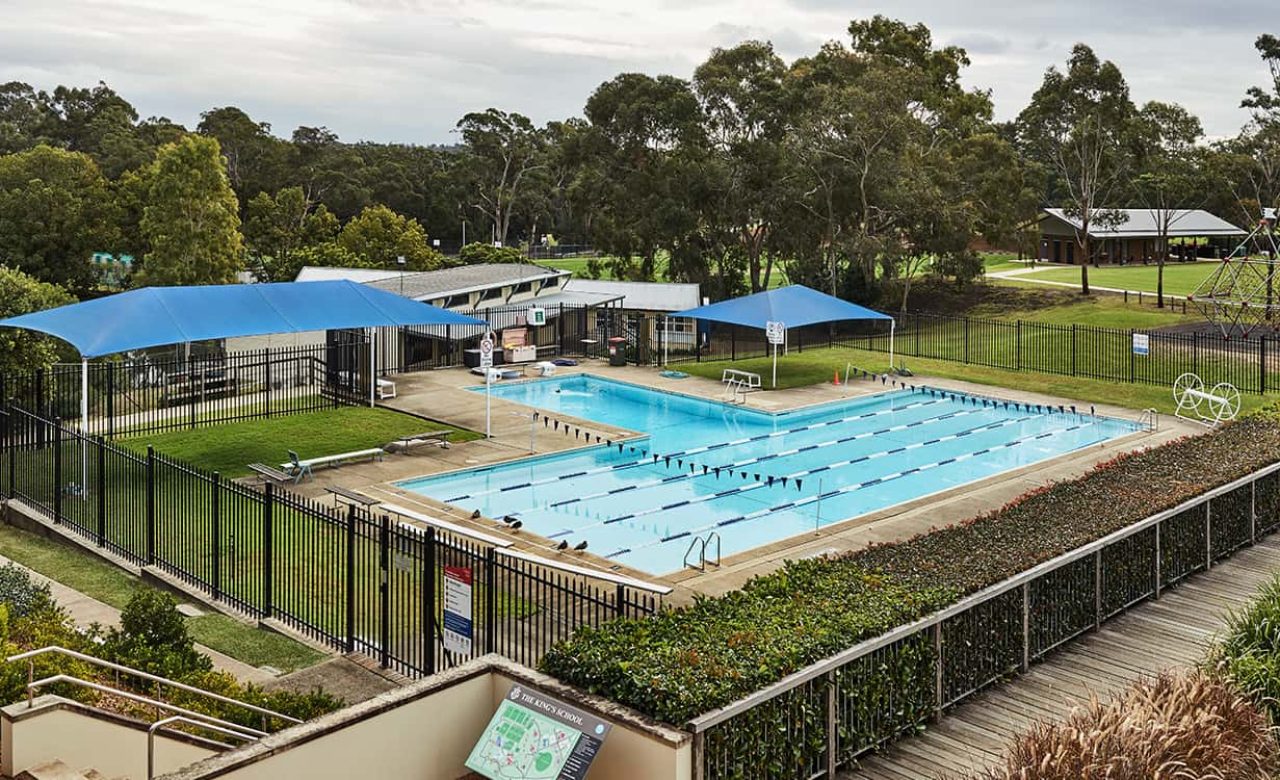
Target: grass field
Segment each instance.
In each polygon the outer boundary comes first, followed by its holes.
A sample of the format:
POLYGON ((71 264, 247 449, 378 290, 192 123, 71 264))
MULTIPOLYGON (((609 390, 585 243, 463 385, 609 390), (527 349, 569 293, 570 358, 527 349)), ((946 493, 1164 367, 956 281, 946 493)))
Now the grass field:
MULTIPOLYGON (((1203 321, 1203 317, 1193 311, 1183 314, 1180 306, 1160 309, 1152 305, 1139 305, 1135 302, 1126 303, 1121 295, 1071 296, 1064 304, 1022 309, 996 309, 978 306, 967 312, 974 316, 1064 325, 1078 324, 1084 326, 1141 330, 1156 329, 1187 322, 1203 321)), ((1044 288, 1031 283, 1017 282, 1018 286, 1044 288)))
MULTIPOLYGON (((1157 288, 1157 266, 1137 266, 1089 268, 1088 276, 1091 285, 1136 291, 1155 292, 1157 288)), ((1172 263, 1165 265, 1165 294, 1185 296, 1193 293, 1203 281, 1219 267, 1218 263, 1208 262, 1172 263)), ((1080 269, 1055 266, 1036 271, 1020 278, 1024 280, 1041 280, 1079 284, 1080 278, 1080 269)))
MULTIPOLYGON (((900 358, 894 362, 910 367, 913 373, 1023 391, 1041 393, 1093 403, 1105 403, 1138 410, 1153 407, 1167 414, 1173 413, 1175 406, 1167 386, 1134 384, 1024 371, 1020 372, 954 362, 911 357, 900 358)), ((834 371, 842 374, 849 363, 868 371, 883 372, 888 370, 888 356, 882 352, 840 347, 814 349, 778 357, 778 388, 783 389, 830 382, 834 371)), ((678 365, 679 369, 694 375, 719 379, 723 369, 731 364, 727 361, 678 365)), ((733 368, 769 375, 773 366, 770 358, 756 358, 732 362, 733 368)), ((1263 406, 1270 399, 1254 394, 1242 394, 1242 413, 1263 406)))
MULTIPOLYGON (((47 577, 118 609, 123 609, 134 594, 149 587, 137 578, 106 562, 59 543, 5 524, 0 524, 0 554, 47 577)), ((312 665, 324 658, 323 654, 281 635, 245 624, 224 615, 214 613, 186 619, 188 629, 197 642, 253 666, 268 666, 286 672, 312 665)))
MULTIPOLYGON (((138 451, 145 451, 147 444, 166 455, 230 477, 248 475, 248 463, 265 463, 274 466, 287 460, 286 450, 294 450, 303 458, 314 457, 382 446, 403 435, 450 428, 408 415, 379 408, 357 407, 340 408, 265 419, 248 420, 189 430, 181 430, 135 437, 124 441, 123 445, 138 451)), ((465 441, 479 438, 479 433, 451 428, 453 441, 465 441)))

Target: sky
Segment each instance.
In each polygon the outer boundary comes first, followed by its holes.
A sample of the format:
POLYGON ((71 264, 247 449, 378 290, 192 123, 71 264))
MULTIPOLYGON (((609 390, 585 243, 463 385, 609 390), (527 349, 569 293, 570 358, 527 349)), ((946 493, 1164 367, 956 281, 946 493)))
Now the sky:
POLYGON ((465 112, 494 107, 525 114, 539 123, 579 115, 587 98, 600 83, 628 70, 688 77, 713 48, 751 39, 769 40, 787 61, 813 53, 825 40, 845 40, 848 21, 880 13, 930 26, 937 45, 956 44, 968 49, 973 65, 963 74, 966 85, 991 91, 998 119, 1012 119, 1026 103, 1049 65, 1064 62, 1073 43, 1084 42, 1121 67, 1137 103, 1155 99, 1181 103, 1200 117, 1210 138, 1234 135, 1249 117, 1238 105, 1247 87, 1267 82, 1268 74, 1252 43, 1261 32, 1280 33, 1280 14, 1264 0, 1075 0, 1066 3, 1037 0, 896 0, 892 3, 816 0, 364 0, 0 0, 0 82, 18 80, 46 90, 60 84, 88 86, 104 80, 146 116, 165 116, 192 128, 208 108, 234 104, 286 137, 296 125, 327 126, 345 140, 451 144, 454 125, 465 112))

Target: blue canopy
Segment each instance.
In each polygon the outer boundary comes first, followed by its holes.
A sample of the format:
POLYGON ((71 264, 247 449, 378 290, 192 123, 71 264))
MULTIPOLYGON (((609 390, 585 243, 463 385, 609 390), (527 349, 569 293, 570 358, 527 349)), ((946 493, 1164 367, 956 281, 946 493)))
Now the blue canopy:
POLYGON ((486 322, 347 280, 328 281, 145 288, 1 320, 0 327, 27 329, 49 334, 74 345, 85 359, 135 349, 202 340, 335 329, 421 325, 485 325, 486 322))
POLYGON ((789 328, 846 320, 893 320, 890 316, 843 300, 802 285, 792 285, 674 313, 670 316, 712 321, 764 329, 768 322, 782 322, 789 328))

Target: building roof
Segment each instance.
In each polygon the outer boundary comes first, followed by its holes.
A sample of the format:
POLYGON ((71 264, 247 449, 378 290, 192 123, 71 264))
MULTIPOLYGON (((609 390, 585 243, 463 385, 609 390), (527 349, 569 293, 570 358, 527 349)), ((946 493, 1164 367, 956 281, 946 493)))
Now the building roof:
POLYGON ((501 300, 482 301, 476 308, 478 312, 491 308, 513 306, 540 307, 555 306, 559 304, 578 306, 588 306, 592 307, 615 303, 621 300, 621 296, 593 292, 575 291, 566 291, 562 287, 559 291, 537 296, 531 299, 522 300, 514 304, 509 304, 501 300))
MULTIPOLYGON (((1174 210, 1169 228, 1168 237, 1244 236, 1246 232, 1238 227, 1202 209, 1174 210)), ((1091 224, 1089 232, 1091 238, 1156 238, 1160 236, 1158 220, 1159 210, 1141 208, 1137 209, 1115 209, 1123 214, 1125 220, 1113 227, 1101 228, 1091 224)), ((1077 218, 1068 216, 1063 208, 1044 208, 1040 220, 1042 231, 1052 235, 1064 235, 1079 228, 1082 222, 1077 218), (1055 220, 1061 224, 1062 233, 1043 231, 1047 220, 1055 220)))
POLYGON ((571 293, 586 293, 609 296, 613 298, 622 297, 621 308, 640 311, 658 311, 673 312, 697 307, 701 304, 700 287, 697 283, 665 283, 600 280, 573 278, 566 282, 563 289, 571 293))
POLYGON ((340 280, 347 280, 362 283, 398 276, 399 272, 395 270, 358 268, 304 266, 299 272, 294 281, 301 282, 340 280))
POLYGON ((421 300, 490 289, 510 284, 569 276, 570 272, 536 265, 515 263, 499 264, 466 265, 430 271, 405 273, 402 280, 399 273, 369 282, 370 286, 391 292, 402 293, 407 297, 421 300))
POLYGON ((480 320, 346 280, 320 282, 158 287, 148 287, 0 320, 0 326, 31 330, 53 335, 73 345, 86 358, 163 345, 222 338, 335 329, 419 325, 482 325, 480 320))

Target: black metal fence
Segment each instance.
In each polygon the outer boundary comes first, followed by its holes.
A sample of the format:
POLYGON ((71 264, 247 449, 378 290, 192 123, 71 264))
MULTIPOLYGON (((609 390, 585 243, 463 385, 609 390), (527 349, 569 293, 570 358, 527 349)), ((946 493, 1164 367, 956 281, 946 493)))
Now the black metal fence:
MULTIPOLYGON (((1016 371, 1030 371, 1140 384, 1171 385, 1180 374, 1198 373, 1207 384, 1229 382, 1242 391, 1262 394, 1280 389, 1280 351, 1275 337, 1226 338, 1215 333, 1146 331, 993 319, 911 312, 897 315, 894 348, 897 355, 942 360, 1016 371), (1135 336, 1144 337, 1135 349, 1135 336)), ((668 345, 667 362, 733 360, 767 356, 772 352, 761 330, 719 326, 698 339, 697 347, 668 345)), ((890 340, 888 326, 880 323, 846 323, 839 326, 817 326, 793 329, 788 335, 787 351, 839 346, 887 352, 890 340)))
POLYGON ((694 719, 687 727, 694 735, 694 778, 831 778, 860 755, 903 734, 909 734, 946 709, 1010 675, 1026 671, 1031 664, 1078 635, 1099 629, 1104 622, 1140 601, 1159 598, 1163 590, 1280 528, 1280 463, 1220 487, 999 583, 915 623, 903 626, 801 670, 755 694, 694 719))
POLYGON ((269 485, 261 489, 219 476, 154 452, 127 449, 10 405, 0 416, 3 427, 0 490, 96 545, 141 566, 154 566, 199 593, 258 619, 274 618, 339 651, 359 651, 405 675, 428 675, 489 651, 533 666, 548 648, 581 627, 621 617, 652 614, 662 607, 662 591, 606 574, 594 575, 441 528, 408 525, 375 507, 336 508, 269 485), (445 645, 442 627, 444 576, 450 569, 470 580, 472 633, 469 643, 445 645))

